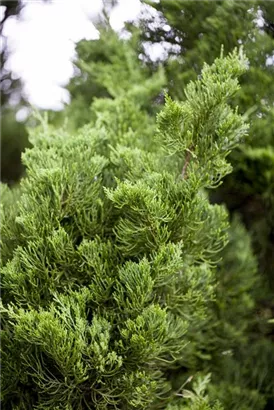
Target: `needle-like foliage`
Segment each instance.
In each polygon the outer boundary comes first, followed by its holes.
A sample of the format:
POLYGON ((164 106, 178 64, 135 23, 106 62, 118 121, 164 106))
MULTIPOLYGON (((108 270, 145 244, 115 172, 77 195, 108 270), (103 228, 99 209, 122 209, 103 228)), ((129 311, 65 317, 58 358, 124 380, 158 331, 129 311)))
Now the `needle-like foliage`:
MULTIPOLYGON (((215 300, 218 295, 217 281, 220 275, 218 265, 219 253, 227 242, 228 220, 226 210, 218 205, 210 205, 204 188, 215 188, 231 169, 226 159, 230 151, 246 134, 247 126, 236 110, 230 107, 229 102, 239 88, 238 77, 246 70, 247 62, 242 52, 234 52, 227 57, 220 56, 211 66, 205 65, 200 78, 186 87, 184 103, 173 102, 168 96, 163 111, 158 115, 156 140, 149 116, 136 102, 134 93, 95 101, 93 108, 96 121, 72 134, 63 129, 57 129, 43 122, 40 128, 33 131, 31 138, 33 148, 26 151, 23 158, 28 175, 22 180, 17 198, 13 192, 3 187, 2 226, 2 404, 4 409, 69 410, 106 409, 222 409, 205 392, 209 377, 196 377, 197 372, 208 373, 203 358, 210 351, 212 356, 218 355, 223 345, 214 344, 210 333, 225 337, 236 329, 223 329, 216 321, 217 331, 209 325, 209 320, 216 318, 215 300), (179 381, 175 374, 184 367, 194 374, 193 390, 184 387, 186 380, 179 381)), ((212 363, 212 380, 219 373, 212 363)))

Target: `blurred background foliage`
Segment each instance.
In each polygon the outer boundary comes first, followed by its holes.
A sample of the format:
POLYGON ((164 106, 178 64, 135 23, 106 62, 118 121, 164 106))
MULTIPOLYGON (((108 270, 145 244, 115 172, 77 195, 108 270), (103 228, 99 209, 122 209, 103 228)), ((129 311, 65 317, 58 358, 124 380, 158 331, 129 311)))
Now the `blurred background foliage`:
POLYGON ((23 105, 27 103, 22 94, 22 85, 20 79, 15 77, 7 68, 7 62, 9 51, 7 47, 6 40, 2 33, 5 23, 9 17, 19 15, 22 7, 20 1, 15 1, 3 0, 0 5, 5 7, 0 27, 1 43, 1 76, 0 80, 1 98, 1 181, 11 184, 19 180, 23 172, 23 167, 21 161, 21 153, 28 144, 27 133, 25 125, 16 121, 16 111, 23 105))
MULTIPOLYGON (((14 17, 19 18, 24 5, 20 0, 1 0, 1 7, 3 11, 1 16, 0 31, 1 53, 0 78, 1 106, 0 120, 1 126, 1 181, 11 185, 17 183, 20 179, 24 171, 24 168, 21 161, 21 155, 25 148, 29 146, 28 135, 25 122, 19 122, 16 118, 16 113, 22 108, 29 106, 28 100, 23 90, 23 85, 21 79, 9 69, 8 60, 10 51, 7 45, 7 39, 3 32, 5 24, 10 18, 14 17)), ((42 0, 46 2, 51 0, 42 0)))

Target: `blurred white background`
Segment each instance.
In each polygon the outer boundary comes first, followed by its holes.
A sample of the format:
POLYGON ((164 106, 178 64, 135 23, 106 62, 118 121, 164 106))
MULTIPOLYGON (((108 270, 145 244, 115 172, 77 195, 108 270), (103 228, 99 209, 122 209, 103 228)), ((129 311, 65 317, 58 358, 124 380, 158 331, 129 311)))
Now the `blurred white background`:
MULTIPOLYGON (((93 23, 97 18, 103 7, 102 0, 53 0, 47 4, 41 0, 23 0, 24 7, 18 18, 13 16, 8 18, 4 25, 3 34, 6 38, 9 55, 6 67, 11 70, 14 78, 20 78, 24 85, 23 93, 31 104, 44 109, 62 110, 64 103, 69 102, 69 93, 64 87, 73 75, 73 61, 76 57, 75 43, 83 39, 91 40, 99 38, 99 34, 93 23)), ((110 13, 110 23, 113 29, 120 31, 124 28, 124 21, 133 21, 141 11, 141 4, 139 0, 120 0, 110 13)), ((19 111, 17 120, 24 120, 25 113, 19 111)), ((4 6, 0 6, 0 10, 2 15, 4 6)))

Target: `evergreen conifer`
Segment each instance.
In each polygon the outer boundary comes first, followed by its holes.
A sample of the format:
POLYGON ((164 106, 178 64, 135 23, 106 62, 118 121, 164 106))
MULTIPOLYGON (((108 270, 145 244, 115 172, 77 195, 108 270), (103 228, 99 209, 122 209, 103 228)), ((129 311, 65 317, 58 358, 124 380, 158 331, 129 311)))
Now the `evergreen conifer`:
MULTIPOLYGON (((44 119, 39 129, 32 130, 30 140, 34 147, 24 152, 23 159, 28 172, 17 191, 2 187, 2 247, 1 258, 2 280, 2 405, 4 409, 70 410, 103 409, 117 409, 220 410, 229 400, 227 389, 232 396, 241 397, 229 375, 225 375, 225 359, 237 361, 237 355, 227 349, 244 348, 244 320, 252 306, 252 285, 256 279, 256 266, 244 228, 235 221, 230 245, 238 249, 244 240, 245 253, 236 254, 231 266, 230 248, 226 247, 224 262, 220 262, 220 253, 228 241, 228 214, 223 206, 210 204, 205 189, 214 189, 231 170, 226 156, 246 136, 247 126, 244 120, 229 103, 239 89, 238 78, 247 69, 247 61, 242 52, 234 52, 225 58, 221 56, 211 66, 205 65, 200 78, 185 87, 185 101, 179 103, 168 97, 155 127, 140 96, 147 86, 128 81, 128 92, 119 93, 119 87, 110 98, 101 98, 94 101, 92 108, 92 122, 73 132, 51 126, 44 119), (251 273, 242 289, 235 282, 236 271, 244 281, 247 272, 241 263, 247 264, 251 273), (228 308, 234 311, 239 323, 233 323, 226 317, 228 308), (229 282, 230 293, 221 291, 229 282)), ((241 409, 247 408, 249 401, 263 409, 265 401, 255 386, 252 398, 248 384, 241 409)), ((154 81, 159 85, 157 74, 154 81)))

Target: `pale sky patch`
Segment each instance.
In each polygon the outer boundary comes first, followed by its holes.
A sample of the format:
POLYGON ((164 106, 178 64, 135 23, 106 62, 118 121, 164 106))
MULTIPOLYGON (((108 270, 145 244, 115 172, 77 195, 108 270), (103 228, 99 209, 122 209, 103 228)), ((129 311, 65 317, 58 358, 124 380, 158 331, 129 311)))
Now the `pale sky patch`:
MULTIPOLYGON (((92 13, 87 7, 88 1, 81 0, 76 2, 72 0, 56 1, 50 3, 43 3, 39 1, 25 1, 25 6, 20 15, 20 19, 12 16, 6 21, 3 32, 7 39, 7 44, 10 54, 6 67, 11 70, 15 76, 22 79, 24 84, 24 92, 30 103, 41 108, 63 109, 63 103, 69 101, 69 93, 64 88, 73 74, 73 60, 76 56, 74 43, 84 38, 88 40, 99 38, 98 32, 87 16, 92 13)), ((97 0, 97 10, 100 11, 100 5, 97 0)))
MULTIPOLYGON (((40 0, 23 0, 24 6, 19 19, 15 16, 8 19, 5 24, 3 34, 7 39, 7 44, 10 54, 6 67, 13 72, 13 77, 21 78, 24 85, 23 93, 30 103, 43 109, 61 110, 65 103, 69 103, 69 94, 65 87, 74 73, 73 62, 76 58, 75 44, 82 39, 95 40, 99 38, 99 33, 92 22, 102 10, 103 6, 102 0, 54 0, 49 3, 44 3, 40 0)), ((124 21, 133 20, 140 11, 141 5, 140 0, 120 0, 110 15, 110 23, 115 30, 121 30, 124 26, 124 21)))
POLYGON ((141 4, 139 0, 120 0, 118 4, 114 8, 111 13, 110 18, 110 23, 113 29, 118 31, 122 29, 125 25, 125 21, 133 21, 140 12, 141 10, 141 4))

